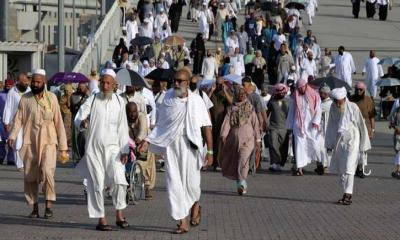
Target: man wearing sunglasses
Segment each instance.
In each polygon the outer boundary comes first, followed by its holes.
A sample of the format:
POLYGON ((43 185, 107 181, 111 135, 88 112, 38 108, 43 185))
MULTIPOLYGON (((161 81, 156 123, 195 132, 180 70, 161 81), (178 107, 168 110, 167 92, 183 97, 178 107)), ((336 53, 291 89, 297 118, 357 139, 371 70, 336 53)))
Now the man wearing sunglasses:
POLYGON ((163 156, 165 161, 167 189, 169 201, 169 212, 174 219, 179 221, 178 227, 175 233, 180 234, 188 232, 189 226, 187 216, 191 213, 190 225, 195 226, 200 225, 201 215, 201 208, 199 202, 201 192, 200 185, 200 171, 203 165, 211 166, 213 159, 213 149, 211 121, 205 104, 200 95, 192 93, 189 89, 189 82, 191 78, 191 71, 185 68, 176 71, 173 88, 167 92, 163 101, 159 108, 159 118, 152 132, 139 146, 139 152, 145 152, 149 146, 150 151, 163 156), (203 142, 203 136, 208 150, 204 152, 203 142), (204 153, 206 152, 206 161, 204 164, 204 153))
MULTIPOLYGON (((350 101, 351 101, 357 104, 363 117, 368 130, 368 134, 370 139, 374 138, 375 128, 375 118, 376 114, 375 107, 374 103, 370 96, 365 96, 366 90, 366 86, 363 81, 362 83, 360 81, 356 83, 355 88, 355 94, 351 96, 350 97, 350 101)), ((362 157, 361 153, 359 163, 356 172, 356 176, 360 177, 361 178, 365 178, 365 174, 363 173, 361 164, 360 159, 361 161, 364 157, 366 161, 367 156, 365 152, 362 157)))

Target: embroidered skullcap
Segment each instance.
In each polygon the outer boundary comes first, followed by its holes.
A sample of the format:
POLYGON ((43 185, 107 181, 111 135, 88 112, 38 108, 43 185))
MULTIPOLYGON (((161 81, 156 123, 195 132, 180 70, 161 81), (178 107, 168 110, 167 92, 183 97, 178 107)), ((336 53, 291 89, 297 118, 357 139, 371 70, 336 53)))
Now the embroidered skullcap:
POLYGON ((336 88, 332 90, 330 94, 332 98, 337 99, 335 100, 340 100, 346 98, 347 94, 347 91, 345 87, 340 87, 342 88, 336 88))
POLYGON ((33 69, 32 71, 33 75, 37 74, 38 75, 46 76, 46 71, 43 69, 33 69))
POLYGON ((359 89, 363 89, 364 91, 366 88, 366 86, 364 82, 359 81, 355 84, 355 88, 359 89))
POLYGON ((116 74, 114 70, 112 69, 104 69, 101 74, 101 76, 109 75, 110 76, 115 79, 116 79, 116 74))

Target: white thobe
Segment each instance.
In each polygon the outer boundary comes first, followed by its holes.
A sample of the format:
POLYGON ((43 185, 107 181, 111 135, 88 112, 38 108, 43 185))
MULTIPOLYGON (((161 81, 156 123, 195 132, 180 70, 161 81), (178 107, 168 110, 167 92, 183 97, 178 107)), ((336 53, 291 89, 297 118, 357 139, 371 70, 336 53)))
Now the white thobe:
POLYGON ((139 36, 148 37, 153 39, 154 35, 153 29, 151 24, 150 26, 150 23, 149 23, 146 25, 143 24, 139 29, 139 36))
POLYGON ((353 58, 351 54, 347 52, 344 52, 342 56, 338 54, 334 59, 333 64, 329 65, 332 67, 335 67, 336 74, 338 78, 344 81, 350 86, 352 86, 352 74, 357 71, 356 70, 355 64, 353 58))
POLYGON ((290 101, 289 111, 286 124, 288 129, 293 131, 294 138, 295 144, 295 155, 297 168, 303 168, 317 158, 317 151, 318 147, 317 136, 317 131, 312 125, 313 123, 319 125, 321 120, 321 113, 320 100, 317 101, 314 116, 312 116, 310 106, 305 96, 301 96, 303 116, 304 120, 303 122, 304 126, 304 134, 301 133, 301 129, 296 123, 297 119, 296 108, 295 101, 290 101))
POLYGON ((166 61, 165 61, 161 64, 160 68, 165 69, 169 69, 170 67, 168 62, 166 61))
POLYGON ((309 16, 314 17, 315 15, 315 8, 318 8, 318 5, 317 0, 309 0, 307 5, 306 8, 306 12, 309 16))
POLYGON ((154 23, 155 34, 157 35, 158 33, 158 36, 161 32, 163 25, 166 21, 167 25, 169 25, 168 18, 168 16, 167 15, 163 13, 164 14, 160 14, 156 16, 154 23))
POLYGON ((214 77, 218 75, 218 68, 215 57, 210 56, 212 57, 208 57, 204 58, 202 66, 202 70, 201 72, 203 76, 203 79, 208 80, 213 80, 216 78, 214 77))
MULTIPOLYGON (((327 128, 327 124, 329 120, 329 114, 331 106, 333 102, 330 98, 321 101, 321 110, 322 108, 321 117, 320 130, 317 135, 317 142, 320 143, 325 143, 325 139, 327 128)), ((317 156, 317 161, 321 162, 324 167, 329 167, 330 165, 330 156, 329 156, 325 147, 325 144, 319 144, 319 152, 317 156)))
POLYGON ((199 11, 198 14, 199 28, 201 33, 203 33, 203 37, 204 39, 208 39, 209 37, 209 27, 207 15, 207 12, 203 10, 204 11, 199 11))
POLYGON ((231 64, 234 68, 234 74, 241 76, 244 75, 245 72, 244 59, 242 54, 237 54, 231 57, 230 58, 230 62, 231 64))
POLYGON ((301 78, 307 80, 309 76, 311 76, 316 77, 317 73, 317 69, 316 65, 315 60, 311 60, 311 62, 308 58, 304 58, 301 63, 300 65, 301 73, 301 78))
POLYGON ((175 98, 173 88, 167 92, 159 112, 159 120, 151 133, 146 139, 150 144, 150 151, 163 156, 165 161, 166 173, 166 183, 169 202, 169 214, 176 220, 182 219, 188 216, 191 208, 194 203, 200 199, 201 192, 200 185, 200 171, 203 164, 204 154, 202 153, 203 149, 203 143, 201 127, 211 126, 211 122, 205 105, 201 96, 188 91, 188 98, 175 98))
POLYGON ((279 51, 282 43, 286 42, 286 38, 284 34, 276 34, 273 36, 274 46, 275 50, 279 51))
POLYGON ((233 37, 229 36, 226 40, 226 45, 228 50, 227 54, 231 56, 232 55, 233 55, 236 48, 239 48, 239 43, 237 38, 235 37, 233 37))
MULTIPOLYGON (((6 126, 11 124, 18 109, 19 103, 21 99, 21 96, 31 91, 29 86, 25 92, 21 93, 14 85, 8 92, 4 108, 3 117, 3 122, 6 126)), ((16 139, 15 145, 15 149, 13 149, 14 156, 16 167, 19 169, 24 167, 23 161, 20 156, 19 153, 20 148, 21 150, 23 139, 23 132, 22 127, 16 139)))
POLYGON ((136 20, 132 21, 128 20, 126 23, 127 31, 127 44, 128 48, 129 48, 131 40, 135 39, 137 34, 139 33, 138 24, 136 20))
POLYGON ((154 126, 156 123, 156 105, 154 95, 152 91, 144 87, 141 93, 141 94, 146 100, 146 104, 150 105, 152 109, 151 113, 149 114, 147 114, 148 122, 149 125, 147 126, 154 126))
POLYGON ((139 75, 141 75, 143 77, 147 76, 152 70, 150 67, 146 67, 143 65, 142 64, 139 68, 139 73, 138 71, 139 75))
POLYGON ((367 88, 369 92, 371 97, 376 97, 377 92, 377 88, 376 84, 380 77, 382 77, 384 74, 382 67, 379 63, 379 59, 376 57, 372 58, 369 58, 365 61, 362 72, 365 73, 365 82, 367 86, 367 88))
POLYGON ((104 201, 104 192, 105 186, 111 187, 114 205, 117 210, 121 210, 126 208, 126 187, 128 184, 125 177, 125 167, 120 160, 120 154, 125 154, 129 153, 129 147, 128 143, 129 139, 128 131, 129 132, 124 101, 119 95, 113 94, 111 100, 104 100, 101 92, 88 98, 80 108, 75 118, 74 122, 76 127, 80 126, 82 121, 86 119, 90 116, 85 149, 85 154, 78 167, 84 178, 87 179, 87 188, 88 198, 87 198, 89 218, 101 218, 105 216, 104 201))

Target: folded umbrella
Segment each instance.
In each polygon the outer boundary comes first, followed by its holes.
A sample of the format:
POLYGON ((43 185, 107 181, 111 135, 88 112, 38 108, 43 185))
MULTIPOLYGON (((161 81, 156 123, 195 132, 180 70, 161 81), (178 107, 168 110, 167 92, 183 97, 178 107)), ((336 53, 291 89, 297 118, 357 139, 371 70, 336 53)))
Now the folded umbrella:
POLYGON ((134 45, 142 46, 146 45, 149 45, 153 43, 153 39, 148 37, 140 36, 137 37, 131 40, 131 44, 134 45))
POLYGON ((399 86, 400 84, 400 80, 395 78, 382 78, 377 81, 376 86, 382 87, 387 86, 399 86))
POLYGON ((150 79, 157 81, 160 81, 173 82, 173 80, 175 75, 175 71, 171 69, 166 69, 158 68, 154 70, 144 77, 150 79))
POLYGON ((117 73, 116 76, 117 81, 120 86, 132 86, 145 87, 150 88, 150 86, 145 79, 136 72, 132 70, 123 68, 113 70, 117 73))
POLYGON ((49 85, 55 85, 73 83, 85 83, 89 82, 89 79, 84 75, 80 73, 72 72, 58 72, 51 77, 48 82, 49 85))
POLYGON ((344 87, 348 90, 346 91, 351 91, 352 89, 346 82, 333 76, 328 76, 326 77, 318 78, 314 80, 309 82, 310 85, 315 86, 319 88, 325 85, 329 86, 332 89, 344 87))

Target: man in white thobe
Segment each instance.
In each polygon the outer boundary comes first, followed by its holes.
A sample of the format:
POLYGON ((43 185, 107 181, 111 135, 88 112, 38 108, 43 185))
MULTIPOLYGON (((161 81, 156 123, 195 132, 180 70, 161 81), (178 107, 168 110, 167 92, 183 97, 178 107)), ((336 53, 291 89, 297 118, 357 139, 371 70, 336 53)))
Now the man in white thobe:
POLYGON ((145 151, 150 143, 150 151, 162 155, 165 161, 166 171, 166 183, 169 202, 169 212, 174 220, 181 220, 175 233, 179 234, 186 233, 189 227, 189 223, 187 217, 191 211, 191 219, 190 224, 195 226, 200 223, 200 209, 199 201, 201 193, 200 184, 200 170, 204 163, 203 143, 202 132, 205 137, 205 141, 207 145, 206 160, 206 165, 211 165, 213 160, 211 122, 205 104, 200 96, 189 91, 189 81, 191 77, 191 73, 186 69, 179 69, 175 75, 174 88, 168 91, 160 108, 159 119, 156 126, 151 133, 139 147, 140 152, 145 151))
POLYGON ((230 62, 234 69, 234 74, 241 76, 243 76, 245 73, 244 59, 243 54, 240 53, 240 48, 238 47, 236 47, 234 56, 231 56, 230 58, 230 62))
POLYGON ((139 31, 139 36, 147 37, 152 38, 154 37, 153 25, 151 23, 150 19, 146 18, 145 17, 143 24, 140 26, 139 31))
POLYGON ((348 52, 346 52, 344 47, 340 46, 338 49, 338 55, 334 57, 333 64, 330 64, 331 68, 335 67, 336 77, 344 81, 350 86, 352 86, 352 76, 353 72, 354 74, 356 73, 356 69, 354 61, 352 55, 348 52))
POLYGON ((365 73, 365 80, 367 87, 367 89, 369 93, 372 98, 375 98, 377 93, 377 88, 376 84, 380 77, 384 75, 382 67, 379 63, 380 59, 375 56, 375 51, 371 50, 370 53, 369 58, 365 61, 362 72, 363 76, 365 73))
POLYGON ((127 32, 127 47, 129 48, 131 44, 130 42, 134 39, 136 38, 136 36, 139 32, 138 23, 136 19, 136 18, 132 19, 127 20, 126 24, 127 32))
POLYGON ((209 38, 209 23, 208 18, 209 20, 208 13, 207 3, 203 3, 203 5, 201 11, 198 11, 198 16, 197 18, 199 22, 199 28, 201 33, 203 33, 203 39, 208 40, 209 38))
POLYGON ((215 78, 218 74, 218 68, 215 57, 214 56, 213 57, 210 49, 208 49, 207 52, 206 56, 203 61, 201 74, 203 75, 203 79, 208 80, 215 80, 215 78))
MULTIPOLYGON (((321 117, 320 130, 317 135, 317 142, 320 143, 324 143, 327 129, 327 125, 329 118, 329 114, 331 106, 333 102, 329 96, 331 90, 328 86, 324 85, 326 86, 321 87, 319 91, 321 100, 321 117)), ((315 170, 316 174, 322 175, 324 174, 326 169, 330 166, 330 156, 329 156, 324 144, 319 144, 319 151, 317 157, 317 167, 315 170)))
POLYGON ((303 176, 303 168, 317 158, 317 148, 318 150, 317 134, 320 128, 321 116, 321 106, 320 108, 321 101, 319 95, 315 90, 308 86, 307 82, 303 79, 299 79, 296 84, 297 88, 293 94, 293 99, 290 103, 289 107, 289 111, 286 123, 287 129, 292 130, 294 137, 295 149, 294 149, 297 168, 296 176, 303 176))
POLYGON ((308 16, 309 24, 310 25, 312 25, 313 21, 312 20, 315 16, 315 11, 318 7, 318 3, 317 0, 309 0, 307 5, 306 8, 306 12, 308 16))
POLYGON ((301 73, 300 75, 302 79, 308 80, 310 76, 311 76, 314 80, 317 74, 317 69, 315 60, 313 58, 313 52, 309 51, 308 53, 307 51, 307 58, 304 58, 300 64, 300 69, 301 73))
MULTIPOLYGON (((349 206, 352 202, 353 187, 354 181, 354 176, 357 166, 359 153, 364 153, 371 148, 368 132, 362 115, 357 105, 349 101, 346 97, 347 93, 346 89, 343 87, 332 90, 331 97, 335 100, 330 110, 329 118, 325 141, 325 147, 330 151, 332 151, 331 165, 330 170, 335 173, 340 174, 340 184, 343 190, 343 197, 337 203, 349 206)), ((362 165, 367 165, 366 158, 362 165)))
POLYGON ((104 193, 105 187, 110 187, 112 194, 113 204, 116 210, 116 225, 124 229, 129 226, 123 215, 122 210, 126 208, 126 190, 128 184, 125 177, 125 164, 128 160, 129 147, 128 143, 129 139, 125 102, 122 97, 118 96, 114 91, 116 84, 116 75, 114 71, 110 69, 103 70, 100 86, 101 92, 97 94, 90 96, 80 108, 75 118, 74 122, 76 127, 87 127, 87 137, 84 157, 78 165, 84 177, 87 181, 87 198, 89 217, 99 219, 96 229, 100 231, 108 231, 112 230, 105 217, 104 198, 104 193))
MULTIPOLYGON (((19 103, 23 95, 31 91, 29 86, 30 82, 26 74, 22 73, 18 75, 18 79, 15 86, 10 89, 7 95, 7 98, 5 104, 3 115, 3 123, 6 130, 10 132, 11 124, 18 109, 19 103)), ((23 132, 22 127, 17 137, 15 146, 12 150, 14 154, 14 158, 15 164, 18 170, 22 171, 24 167, 23 160, 20 156, 19 151, 21 149, 22 145, 23 136, 23 132)))
POLYGON ((162 30, 163 26, 166 23, 169 27, 169 22, 167 14, 164 13, 164 8, 161 8, 160 11, 160 13, 156 15, 154 22, 154 31, 155 35, 161 36, 160 35, 160 34, 162 30))

